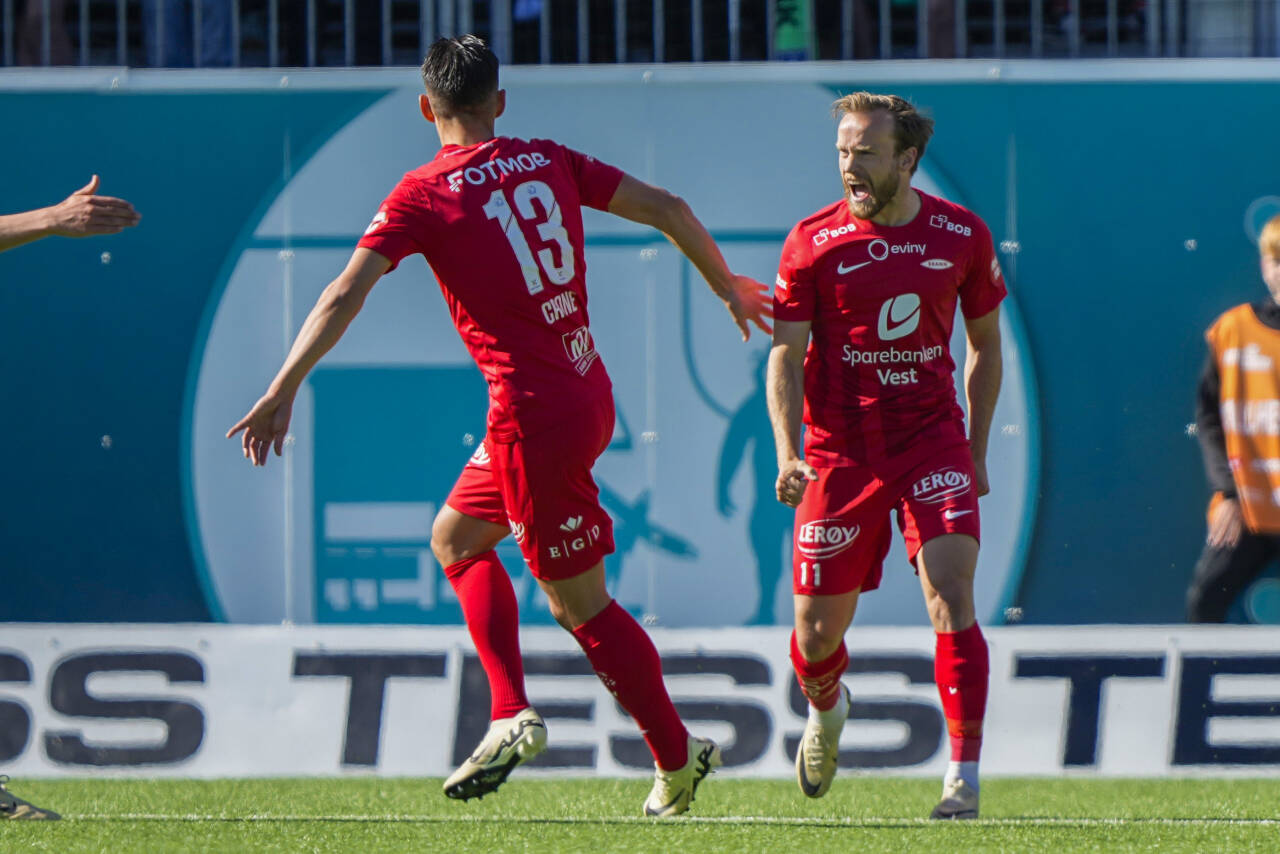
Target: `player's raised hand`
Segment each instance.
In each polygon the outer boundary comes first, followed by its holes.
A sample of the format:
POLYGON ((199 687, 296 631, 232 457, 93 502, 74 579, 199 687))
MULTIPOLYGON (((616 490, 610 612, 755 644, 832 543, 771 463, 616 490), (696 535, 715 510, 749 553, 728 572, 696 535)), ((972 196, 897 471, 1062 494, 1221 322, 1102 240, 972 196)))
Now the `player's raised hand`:
POLYGON ((794 508, 798 506, 802 499, 808 483, 818 479, 817 472, 805 460, 797 459, 786 462, 780 466, 779 473, 776 484, 777 497, 780 502, 794 508))
POLYGON ((94 174, 89 183, 58 204, 48 209, 50 217, 50 231, 59 236, 76 237, 117 233, 126 228, 137 225, 141 217, 129 202, 118 198, 95 195, 100 182, 99 176, 94 174))
POLYGON ((293 402, 291 397, 286 399, 269 394, 260 399, 249 412, 227 432, 226 437, 231 438, 243 430, 242 447, 244 456, 255 466, 265 466, 271 447, 280 457, 290 422, 293 402))
POLYGON ((723 299, 741 333, 743 342, 750 340, 750 324, 754 324, 766 334, 771 334, 772 329, 767 320, 772 317, 772 300, 769 286, 746 276, 734 275, 730 291, 723 299))

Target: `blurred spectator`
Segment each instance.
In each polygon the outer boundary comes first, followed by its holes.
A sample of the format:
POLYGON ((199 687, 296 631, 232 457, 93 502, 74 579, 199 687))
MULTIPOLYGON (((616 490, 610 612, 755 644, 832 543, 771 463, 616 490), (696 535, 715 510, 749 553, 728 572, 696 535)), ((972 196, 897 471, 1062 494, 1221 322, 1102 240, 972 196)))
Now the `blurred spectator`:
POLYGON ((1214 494, 1208 510, 1208 536, 1186 597, 1189 622, 1224 622, 1230 605, 1271 560, 1280 555, 1280 420, 1280 214, 1265 224, 1259 239, 1261 275, 1270 295, 1251 304, 1239 305, 1220 316, 1205 334, 1210 350, 1201 375, 1197 400, 1198 435, 1207 475, 1214 494))
POLYGON ((22 8, 21 21, 18 27, 17 50, 18 65, 32 66, 45 64, 43 49, 44 29, 46 22, 46 9, 50 46, 48 65, 74 65, 74 54, 65 23, 66 0, 27 0, 22 8))
POLYGON ((542 10, 542 0, 515 0, 512 9, 512 17, 514 21, 527 21, 540 18, 542 10))
POLYGON ((956 41, 956 0, 928 0, 928 47, 927 57, 932 58, 953 58, 957 56, 956 41))
POLYGON ((814 40, 813 10, 811 0, 777 0, 775 25, 773 37, 775 50, 774 55, 777 59, 802 61, 816 59, 814 40))
POLYGON ((225 67, 232 65, 231 20, 231 0, 143 0, 142 7, 148 65, 155 67, 225 67), (193 39, 197 29, 198 17, 198 58, 193 39))

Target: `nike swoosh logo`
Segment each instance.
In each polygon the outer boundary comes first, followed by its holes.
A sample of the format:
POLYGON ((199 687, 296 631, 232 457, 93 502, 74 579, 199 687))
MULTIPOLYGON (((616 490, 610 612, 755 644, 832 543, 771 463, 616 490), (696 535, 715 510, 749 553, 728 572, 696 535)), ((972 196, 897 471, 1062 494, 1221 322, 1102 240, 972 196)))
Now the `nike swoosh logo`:
POLYGON ((958 511, 949 509, 944 511, 943 515, 946 520, 950 521, 973 512, 972 510, 962 510, 958 511))
POLYGON ((806 775, 802 773, 799 777, 800 786, 804 794, 809 797, 816 797, 821 785, 819 784, 810 783, 806 775))
POLYGON ((842 262, 839 263, 837 269, 837 274, 842 275, 854 271, 871 263, 871 261, 867 261, 855 265, 847 266, 842 262))
POLYGON ((646 806, 646 812, 651 815, 661 815, 674 807, 681 799, 684 793, 682 788, 673 799, 668 803, 652 811, 646 806))

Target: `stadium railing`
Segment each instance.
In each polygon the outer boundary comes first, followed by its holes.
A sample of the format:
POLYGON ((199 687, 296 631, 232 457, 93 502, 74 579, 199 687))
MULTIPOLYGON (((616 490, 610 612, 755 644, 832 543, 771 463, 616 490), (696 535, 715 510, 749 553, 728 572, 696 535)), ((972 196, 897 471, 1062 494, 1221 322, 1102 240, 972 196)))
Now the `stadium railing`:
POLYGON ((166 16, 192 31, 191 46, 176 65, 208 65, 198 34, 219 8, 229 13, 231 48, 224 64, 247 67, 396 65, 417 64, 425 45, 440 36, 474 31, 488 38, 504 63, 681 62, 805 59, 1006 58, 1225 56, 1276 56, 1280 25, 1280 0, 360 0, 0 0, 3 65, 96 65, 147 66, 149 56, 163 56, 166 16))

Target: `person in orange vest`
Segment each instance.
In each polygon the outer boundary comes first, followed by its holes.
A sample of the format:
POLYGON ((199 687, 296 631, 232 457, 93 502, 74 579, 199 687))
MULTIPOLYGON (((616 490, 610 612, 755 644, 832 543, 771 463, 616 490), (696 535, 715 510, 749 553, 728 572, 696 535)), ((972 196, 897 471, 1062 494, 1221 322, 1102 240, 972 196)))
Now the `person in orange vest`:
POLYGON ((1267 222, 1259 237, 1261 275, 1270 294, 1263 299, 1234 307, 1218 318, 1205 334, 1210 350, 1199 382, 1196 423, 1207 476, 1214 493, 1208 509, 1208 535, 1187 594, 1187 617, 1193 623, 1224 622, 1231 603, 1271 560, 1280 555, 1280 218, 1279 214, 1267 222))

